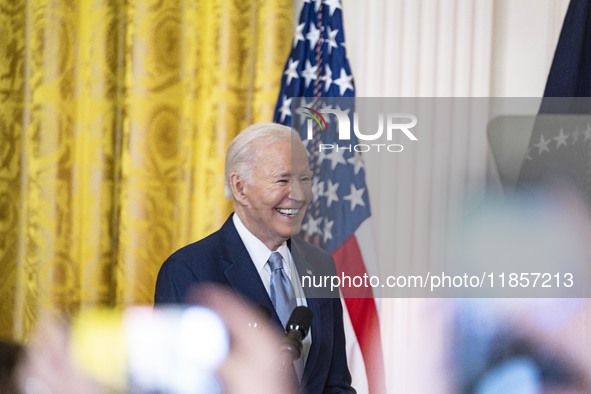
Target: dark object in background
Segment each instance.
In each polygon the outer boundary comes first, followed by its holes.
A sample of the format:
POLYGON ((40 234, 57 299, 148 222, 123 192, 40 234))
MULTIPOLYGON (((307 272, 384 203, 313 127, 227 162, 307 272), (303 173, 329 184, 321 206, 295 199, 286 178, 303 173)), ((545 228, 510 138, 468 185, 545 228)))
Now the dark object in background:
MULTIPOLYGON (((544 97, 591 97, 591 54, 588 49, 591 44, 591 2, 587 0, 571 0, 565 18, 544 92, 544 97)), ((570 113, 589 113, 589 108, 581 107, 577 108, 565 108, 551 112, 570 113)))
POLYGON ((6 340, 0 340, 0 394, 11 394, 18 393, 14 377, 16 366, 23 351, 23 346, 17 342, 6 340))

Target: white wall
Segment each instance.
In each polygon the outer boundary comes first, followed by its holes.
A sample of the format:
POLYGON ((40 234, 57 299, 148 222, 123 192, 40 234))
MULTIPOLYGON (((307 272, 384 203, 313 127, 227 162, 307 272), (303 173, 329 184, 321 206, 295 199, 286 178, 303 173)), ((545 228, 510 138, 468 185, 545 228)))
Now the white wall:
MULTIPOLYGON (((343 0, 347 49, 355 78, 358 97, 390 97, 541 96, 568 1, 561 0, 343 0)), ((418 264, 429 264, 429 260, 445 252, 436 232, 438 228, 445 228, 465 193, 484 188, 484 181, 492 167, 485 133, 469 133, 459 131, 446 136, 454 148, 453 155, 436 154, 433 146, 423 144, 418 154, 421 159, 402 169, 392 156, 376 155, 366 157, 367 179, 377 237, 378 258, 382 261, 401 259, 418 264), (395 224, 401 221, 414 224, 412 232, 395 224), (428 204, 429 217, 425 217, 425 208, 422 204, 428 204), (441 168, 455 170, 441 173, 441 168)), ((444 301, 419 299, 383 299, 381 307, 383 340, 385 349, 387 384, 391 393, 446 392, 442 343, 446 343, 444 301)))
POLYGON ((537 97, 542 95, 550 64, 569 0, 343 0, 348 53, 356 78, 358 96, 442 96, 487 95, 499 97, 537 97), (479 58, 472 68, 460 61, 466 53, 468 46, 479 58))
POLYGON ((494 2, 495 14, 493 23, 494 33, 492 66, 491 71, 491 96, 526 97, 538 97, 542 96, 557 40, 562 26, 562 22, 569 0, 497 0, 494 2))

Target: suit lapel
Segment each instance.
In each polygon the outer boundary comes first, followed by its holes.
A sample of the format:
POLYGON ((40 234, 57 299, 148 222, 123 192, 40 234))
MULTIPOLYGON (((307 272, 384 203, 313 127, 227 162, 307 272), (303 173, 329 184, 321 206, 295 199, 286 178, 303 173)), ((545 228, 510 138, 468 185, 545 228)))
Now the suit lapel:
MULTIPOLYGON (((271 311, 274 322, 281 328, 280 320, 275 311, 269 296, 251 259, 230 217, 221 228, 222 254, 221 258, 225 266, 224 273, 229 285, 237 292, 245 296, 253 303, 264 307, 271 311)), ((312 345, 309 352, 300 386, 304 388, 318 360, 322 341, 322 331, 321 306, 329 301, 325 299, 307 298, 307 303, 313 314, 313 319, 311 327, 312 339, 312 345)), ((305 252, 296 238, 292 238, 288 243, 299 275, 312 274, 314 268, 306 258, 305 252)))
POLYGON ((272 303, 253 262, 232 221, 232 215, 221 228, 222 254, 221 258, 225 266, 224 273, 229 284, 235 291, 244 296, 251 302, 256 305, 261 306, 269 310, 275 321, 281 326, 280 320, 274 310, 272 303))

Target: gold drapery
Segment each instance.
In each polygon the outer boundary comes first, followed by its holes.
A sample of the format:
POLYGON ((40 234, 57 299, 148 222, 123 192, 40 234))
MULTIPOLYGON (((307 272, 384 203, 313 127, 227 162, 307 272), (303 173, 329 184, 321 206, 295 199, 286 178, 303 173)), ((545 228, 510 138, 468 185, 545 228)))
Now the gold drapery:
POLYGON ((156 274, 162 262, 172 251, 217 229, 231 210, 231 204, 223 198, 223 163, 226 146, 236 133, 253 122, 271 120, 282 69, 289 50, 293 24, 293 3, 286 0, 267 1, 259 0, 0 0, 0 336, 22 340, 26 339, 41 310, 50 309, 74 313, 84 307, 100 305, 120 306, 152 302, 156 274))

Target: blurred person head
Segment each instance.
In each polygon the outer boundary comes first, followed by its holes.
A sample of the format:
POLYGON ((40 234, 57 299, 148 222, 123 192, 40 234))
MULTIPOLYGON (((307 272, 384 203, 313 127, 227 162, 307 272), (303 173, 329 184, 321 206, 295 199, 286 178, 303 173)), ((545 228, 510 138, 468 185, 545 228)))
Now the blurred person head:
POLYGON ((69 322, 52 316, 45 316, 39 323, 30 343, 15 367, 16 352, 13 347, 0 355, 10 355, 11 368, 16 368, 14 390, 5 391, 0 385, 0 393, 35 393, 86 394, 116 392, 151 393, 155 392, 209 394, 224 392, 238 394, 255 392, 259 394, 296 393, 290 380, 279 372, 278 363, 282 356, 281 336, 269 326, 268 318, 230 292, 217 287, 205 285, 192 295, 188 306, 155 308, 143 306, 122 309, 90 309, 82 311, 69 322))
POLYGON ((591 327, 586 320, 591 308, 589 301, 581 299, 479 299, 459 301, 452 331, 454 336, 453 347, 450 351, 455 367, 456 392, 468 394, 490 394, 502 392, 508 394, 581 394, 591 392, 591 355, 587 352, 591 347, 591 327))
POLYGON ((490 273, 498 279, 501 274, 514 278, 512 282, 497 282, 488 298, 456 299, 454 317, 450 331, 454 341, 449 353, 455 367, 455 392, 470 394, 491 394, 495 393, 516 394, 574 394, 591 393, 591 325, 588 320, 591 309, 589 294, 591 249, 588 241, 591 236, 591 217, 588 206, 578 193, 567 185, 555 184, 507 195, 502 199, 490 197, 471 207, 463 222, 461 241, 453 244, 457 261, 463 260, 463 267, 490 273))
POLYGON ((275 250, 288 239, 300 232, 305 212, 312 198, 311 173, 308 164, 306 150, 297 133, 288 127, 272 123, 262 123, 250 126, 241 132, 230 144, 226 157, 225 181, 226 187, 226 195, 233 198, 235 211, 246 228, 267 246, 271 250, 275 250))

